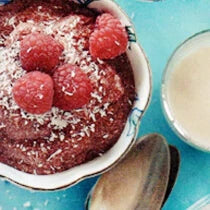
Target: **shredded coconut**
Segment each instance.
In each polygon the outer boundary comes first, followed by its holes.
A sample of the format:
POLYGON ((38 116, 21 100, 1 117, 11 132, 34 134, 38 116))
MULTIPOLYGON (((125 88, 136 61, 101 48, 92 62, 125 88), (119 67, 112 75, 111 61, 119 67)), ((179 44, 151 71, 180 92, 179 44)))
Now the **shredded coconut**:
MULTIPOLYGON (((7 19, 7 21, 3 24, 13 26, 14 29, 9 36, 0 36, 0 106, 4 108, 5 115, 22 118, 25 126, 30 125, 31 121, 38 132, 42 125, 47 125, 48 128, 52 130, 51 135, 47 138, 50 142, 56 139, 63 141, 65 138, 65 134, 60 132, 69 125, 71 127, 70 134, 70 138, 75 138, 79 140, 86 136, 89 137, 91 132, 95 132, 95 123, 97 120, 97 116, 103 117, 107 115, 107 110, 110 104, 110 103, 103 103, 103 96, 106 95, 105 91, 102 85, 101 78, 106 75, 106 71, 101 67, 106 64, 101 59, 93 60, 88 50, 85 50, 84 47, 86 40, 80 36, 80 29, 79 24, 85 24, 79 15, 72 15, 63 18, 55 17, 51 20, 50 18, 50 14, 44 14, 41 6, 36 10, 40 16, 49 16, 49 20, 45 21, 37 22, 33 20, 29 20, 25 23, 17 20, 16 16, 7 19), (48 112, 42 115, 36 115, 24 112, 25 111, 19 109, 12 96, 12 86, 13 82, 23 76, 26 72, 22 67, 19 59, 20 45, 19 36, 23 36, 28 30, 28 34, 32 31, 39 31, 53 36, 57 40, 63 44, 64 50, 62 57, 60 59, 66 63, 79 65, 82 70, 86 73, 91 80, 94 86, 94 92, 91 93, 91 99, 89 103, 81 109, 73 110, 70 112, 66 112, 55 107, 54 107, 48 112), (84 125, 80 125, 80 121, 84 121, 84 115, 91 124, 84 125), (74 133, 73 131, 77 125, 81 126, 80 132, 74 133), (52 131, 58 131, 58 135, 57 135, 52 131)), ((61 152, 61 150, 58 150, 48 158, 48 161, 61 152)), ((41 152, 48 152, 42 143, 41 148, 41 152)), ((23 145, 19 145, 19 147, 22 151, 27 152, 25 147, 23 145)), ((68 95, 72 96, 74 93, 67 92, 64 87, 64 92, 68 95)), ((0 130, 7 126, 2 123, 0 125, 0 130)), ((75 72, 72 71, 71 76, 75 77, 75 72)), ((42 99, 44 95, 37 96, 42 99)), ((44 87, 43 85, 40 87, 41 91, 44 87)), ((28 49, 28 54, 32 49, 28 49)))
POLYGON ((62 151, 63 150, 59 149, 51 155, 47 160, 48 161, 49 161, 57 155, 61 153, 62 151))
MULTIPOLYGON (((102 103, 102 97, 97 92, 102 92, 103 88, 98 83, 101 77, 99 73, 99 67, 96 62, 100 64, 105 63, 101 60, 93 61, 88 51, 83 50, 83 45, 85 41, 82 37, 79 42, 75 40, 75 36, 78 32, 77 26, 81 21, 81 16, 73 15, 62 20, 44 21, 33 25, 34 30, 38 31, 42 30, 46 33, 52 35, 64 45, 63 57, 66 63, 79 64, 82 70, 89 74, 90 79, 94 81, 98 91, 97 90, 91 94, 92 98, 97 100, 98 103, 102 103)), ((0 99, 0 105, 13 112, 19 109, 11 96, 12 94, 12 89, 11 82, 23 76, 26 72, 22 68, 20 62, 17 58, 20 51, 20 41, 15 41, 16 37, 6 37, 7 39, 14 40, 8 48, 4 47, 0 47, 0 91, 0 99)), ((22 118, 25 119, 25 125, 27 125, 29 121, 37 122, 42 125, 49 121, 48 127, 57 130, 61 130, 71 124, 76 124, 81 121, 80 116, 74 113, 80 112, 84 112, 85 109, 80 111, 76 110, 72 112, 65 112, 57 108, 53 107, 51 111, 42 115, 35 115, 27 113, 22 110, 20 112, 22 118)), ((95 122, 96 120, 95 114, 99 112, 101 116, 106 116, 105 109, 93 108, 94 106, 95 100, 91 100, 90 104, 87 105, 86 113, 88 113, 90 118, 95 122)), ((83 137, 84 135, 90 136, 90 132, 93 132, 93 129, 84 125, 81 131, 85 131, 80 133, 83 137)), ((17 27, 19 31, 13 31, 10 36, 18 35, 24 27, 24 25, 21 21, 19 24, 21 27, 17 27)), ((14 16, 4 24, 7 24, 13 25, 16 20, 14 16)), ((65 93, 71 96, 74 93, 70 93, 64 90, 65 93)), ((71 72, 71 77, 75 77, 75 72, 71 72)), ((33 20, 29 20, 26 22, 32 24, 33 20)), ((43 95, 39 95, 39 99, 43 99, 43 95)), ((51 135, 50 140, 57 137, 51 135)), ((6 125, 1 124, 0 128, 2 128, 6 125)), ((4 42, 1 37, 0 43, 4 42)), ((40 86, 40 90, 45 87, 40 86)), ((37 130, 38 132, 39 126, 38 125, 37 130)), ((60 139, 64 139, 62 136, 60 139)))

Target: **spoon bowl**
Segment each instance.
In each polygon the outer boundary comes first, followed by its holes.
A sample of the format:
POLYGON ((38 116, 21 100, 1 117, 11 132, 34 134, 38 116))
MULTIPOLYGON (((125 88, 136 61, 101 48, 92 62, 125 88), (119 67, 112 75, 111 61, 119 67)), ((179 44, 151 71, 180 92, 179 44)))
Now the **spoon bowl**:
POLYGON ((134 147, 118 165, 101 176, 89 195, 87 201, 86 209, 93 210, 127 210, 127 209, 131 210, 142 209, 146 210, 153 209, 153 210, 160 209, 164 199, 167 188, 170 170, 170 155, 169 148, 164 138, 157 134, 152 134, 139 139, 134 147))

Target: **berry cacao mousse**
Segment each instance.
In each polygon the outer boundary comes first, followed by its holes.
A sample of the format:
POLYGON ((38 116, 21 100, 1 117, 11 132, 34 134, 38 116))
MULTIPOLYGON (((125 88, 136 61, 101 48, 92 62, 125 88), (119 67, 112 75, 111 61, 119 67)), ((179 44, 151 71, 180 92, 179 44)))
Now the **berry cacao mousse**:
POLYGON ((100 14, 95 11, 83 7, 71 1, 63 0, 17 0, 0 8, 0 161, 17 169, 32 174, 51 174, 64 171, 74 166, 81 164, 101 155, 113 146, 120 136, 132 106, 135 95, 134 81, 131 66, 125 53, 128 43, 128 37, 125 29, 118 19, 107 13, 100 14))

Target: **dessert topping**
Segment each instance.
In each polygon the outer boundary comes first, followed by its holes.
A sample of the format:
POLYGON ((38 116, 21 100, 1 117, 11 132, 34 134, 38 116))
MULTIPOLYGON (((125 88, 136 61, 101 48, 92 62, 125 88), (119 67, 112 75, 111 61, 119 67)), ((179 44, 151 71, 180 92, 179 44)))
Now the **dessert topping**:
MULTIPOLYGON (((16 59, 20 56, 20 42, 27 36, 24 32, 20 39, 15 39, 16 35, 22 33, 20 28, 17 25, 11 35, 3 37, 2 39, 5 44, 9 39, 13 40, 8 47, 0 46, 0 80, 4 82, 0 82, 0 96, 4 100, 0 100, 0 104, 10 116, 15 115, 20 116, 30 126, 35 124, 38 125, 36 129, 39 135, 43 126, 47 125, 47 128, 60 132, 68 127, 71 131, 70 133, 72 141, 82 140, 83 139, 95 132, 95 126, 98 119, 100 117, 108 116, 113 114, 110 110, 111 103, 116 101, 116 98, 111 96, 116 92, 123 94, 123 88, 120 80, 115 78, 113 82, 113 76, 110 77, 110 71, 114 71, 106 62, 100 59, 95 59, 90 55, 90 51, 84 47, 87 43, 86 37, 90 35, 93 31, 92 23, 95 20, 91 20, 91 24, 87 24, 83 16, 74 14, 63 18, 58 21, 52 21, 46 20, 36 24, 36 22, 31 20, 33 24, 33 31, 39 31, 40 34, 47 34, 60 42, 63 46, 64 50, 61 57, 60 66, 64 61, 64 63, 78 66, 87 76, 91 81, 93 91, 91 93, 91 99, 84 107, 67 112, 57 107, 53 106, 50 111, 43 114, 34 114, 21 109, 15 101, 13 96, 11 83, 24 76, 26 72, 22 67, 20 59, 16 59), (81 126, 81 132, 74 133, 78 126, 81 126), (89 125, 80 123, 85 120, 90 121, 89 125), (109 83, 114 83, 110 88, 109 83), (70 30, 70 34, 66 32, 70 30)), ((52 134, 49 139, 52 141, 59 139, 60 133, 54 135, 52 134)), ((110 116, 110 123, 114 119, 110 116)), ((44 14, 40 12, 41 18, 44 14)), ((115 77, 120 77, 115 73, 115 77)))
POLYGON ((89 49, 92 56, 97 58, 104 59, 111 59, 115 57, 120 55, 125 52, 127 47, 128 41, 128 37, 125 28, 124 28, 119 20, 111 15, 112 14, 105 13, 103 14, 97 18, 96 23, 96 28, 92 34, 91 35, 89 41, 89 49))
POLYGON ((54 98, 54 105, 66 111, 69 111, 73 109, 80 108, 84 105, 88 103, 91 97, 92 87, 90 80, 84 72, 78 67, 74 65, 68 64, 66 64, 56 69, 53 76, 54 82, 55 93, 54 98))
POLYGON ((48 75, 44 73, 42 73, 38 71, 36 71, 28 73, 21 78, 17 80, 16 81, 13 88, 13 96, 15 101, 18 105, 19 107, 28 112, 34 114, 42 114, 50 110, 52 106, 54 90, 53 89, 53 83, 52 78, 48 75))
POLYGON ((122 82, 120 78, 116 73, 114 69, 109 69, 111 70, 107 71, 106 78, 102 78, 100 81, 101 84, 103 84, 103 86, 106 91, 106 96, 104 96, 104 101, 110 102, 111 103, 116 102, 121 98, 124 93, 124 88, 122 82))
POLYGON ((21 41, 20 58, 22 66, 26 71, 41 70, 50 73, 55 66, 59 64, 59 59, 64 49, 64 47, 57 41, 51 36, 36 32, 35 32, 28 35, 21 41))

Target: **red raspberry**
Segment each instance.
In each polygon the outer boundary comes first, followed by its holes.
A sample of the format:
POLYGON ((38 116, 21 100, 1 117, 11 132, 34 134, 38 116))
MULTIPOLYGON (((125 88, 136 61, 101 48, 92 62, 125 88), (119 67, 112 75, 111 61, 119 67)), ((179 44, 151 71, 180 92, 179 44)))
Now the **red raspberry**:
POLYGON ((52 78, 48 75, 44 73, 42 73, 38 71, 36 71, 28 73, 21 78, 16 81, 13 88, 13 96, 15 101, 18 105, 19 107, 23 109, 27 112, 34 114, 42 114, 50 110, 52 106, 54 90, 53 89, 53 82, 52 78))
POLYGON ((127 33, 125 29, 122 25, 121 22, 110 14, 106 13, 103 14, 97 18, 96 23, 96 27, 95 31, 91 34, 89 41, 89 49, 92 56, 95 57, 102 59, 111 59, 125 52, 127 47, 128 41, 128 37, 127 33))
POLYGON ((64 49, 62 45, 57 41, 50 36, 36 32, 33 33, 28 35, 21 41, 20 47, 20 58, 22 66, 25 70, 29 71, 38 70, 42 70, 46 72, 50 72, 59 62, 59 57, 61 56, 62 52, 64 49))
POLYGON ((68 64, 66 64, 56 69, 53 76, 54 82, 55 91, 54 98, 54 105, 66 111, 69 111, 73 109, 80 108, 89 102, 91 93, 92 91, 92 87, 90 79, 87 76, 80 68, 74 65, 68 64))

